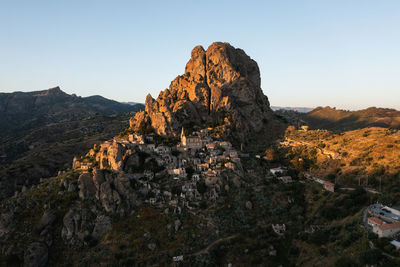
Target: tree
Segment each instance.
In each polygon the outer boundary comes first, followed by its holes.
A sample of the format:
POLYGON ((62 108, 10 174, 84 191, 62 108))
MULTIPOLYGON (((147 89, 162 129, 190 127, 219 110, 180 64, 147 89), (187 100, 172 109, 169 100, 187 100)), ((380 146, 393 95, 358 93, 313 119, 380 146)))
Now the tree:
POLYGON ((204 194, 207 190, 207 187, 204 181, 198 181, 196 185, 197 189, 197 190, 200 194, 204 194))
POLYGON ((360 255, 360 260, 361 264, 365 265, 370 264, 378 264, 381 259, 382 259, 382 255, 380 251, 377 249, 371 249, 369 250, 363 251, 360 255))
POLYGON ((184 169, 186 169, 186 172, 189 178, 193 176, 191 175, 193 175, 195 171, 193 167, 192 166, 188 166, 184 169))
POLYGON ((334 266, 337 267, 355 267, 359 265, 354 261, 351 259, 347 257, 341 257, 335 261, 334 266))
POLYGON ((275 150, 272 148, 267 148, 265 152, 265 156, 267 160, 271 161, 275 161, 277 157, 276 154, 275 150))

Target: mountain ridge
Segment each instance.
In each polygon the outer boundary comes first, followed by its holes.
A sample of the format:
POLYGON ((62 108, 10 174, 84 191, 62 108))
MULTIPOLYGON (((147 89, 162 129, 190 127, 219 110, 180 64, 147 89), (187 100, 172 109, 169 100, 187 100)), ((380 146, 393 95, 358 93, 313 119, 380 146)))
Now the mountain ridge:
POLYGON ((380 127, 400 129, 400 111, 394 109, 371 107, 364 109, 354 111, 344 110, 332 108, 328 106, 329 107, 318 107, 308 113, 300 115, 301 119, 303 120, 313 128, 318 128, 330 130, 343 131, 352 130, 369 127, 380 127))
POLYGON ((144 105, 127 105, 99 96, 94 96, 82 98, 75 95, 70 95, 64 92, 58 87, 45 90, 26 92, 0 93, 0 110, 3 114, 0 118, 0 169, 0 199, 12 195, 15 191, 38 183, 39 179, 54 176, 58 170, 63 169, 69 166, 73 157, 84 153, 95 143, 103 141, 116 135, 126 128, 129 123, 129 117, 136 111, 143 109, 144 105))

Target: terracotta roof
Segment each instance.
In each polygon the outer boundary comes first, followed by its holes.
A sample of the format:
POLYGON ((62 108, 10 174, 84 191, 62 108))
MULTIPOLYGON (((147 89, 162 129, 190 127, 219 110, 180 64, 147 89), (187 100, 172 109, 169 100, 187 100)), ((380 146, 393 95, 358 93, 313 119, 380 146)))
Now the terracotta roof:
POLYGON ((371 221, 372 221, 379 225, 383 225, 384 223, 381 219, 374 217, 369 217, 368 220, 371 221))
POLYGON ((397 223, 386 224, 380 225, 380 229, 383 230, 387 230, 396 229, 400 228, 400 222, 395 222, 397 223))
POLYGON ((334 186, 334 184, 328 181, 325 181, 324 184, 328 186, 334 186))

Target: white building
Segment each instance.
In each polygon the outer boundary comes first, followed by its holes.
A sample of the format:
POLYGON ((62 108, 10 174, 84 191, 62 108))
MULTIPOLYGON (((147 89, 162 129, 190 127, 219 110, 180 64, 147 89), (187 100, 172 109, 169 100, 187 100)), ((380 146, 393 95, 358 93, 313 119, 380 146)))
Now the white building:
POLYGON ((276 167, 278 168, 274 168, 270 169, 270 171, 273 175, 277 176, 275 175, 281 175, 283 174, 285 170, 281 167, 276 167))

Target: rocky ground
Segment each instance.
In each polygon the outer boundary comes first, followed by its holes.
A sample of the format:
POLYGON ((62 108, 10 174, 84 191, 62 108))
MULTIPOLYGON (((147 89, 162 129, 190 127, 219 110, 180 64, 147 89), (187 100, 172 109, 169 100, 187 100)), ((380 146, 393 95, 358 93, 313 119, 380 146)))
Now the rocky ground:
MULTIPOLYGON (((288 169, 295 182, 287 184, 281 182, 267 170, 277 164, 258 157, 252 153, 247 157, 242 158, 243 171, 234 172, 228 171, 227 175, 221 175, 221 190, 217 199, 209 199, 209 193, 213 186, 198 187, 202 200, 198 205, 184 205, 181 188, 187 179, 175 180, 173 175, 160 176, 149 181, 144 177, 136 180, 131 172, 93 169, 92 173, 71 169, 1 203, 0 232, 2 253, 1 260, 7 266, 19 265, 23 262, 28 266, 39 266, 46 261, 49 266, 87 265, 122 266, 162 264, 172 266, 175 257, 185 265, 226 265, 231 262, 234 266, 254 265, 287 266, 295 265, 304 266, 329 266, 342 261, 355 263, 367 261, 364 255, 369 249, 363 245, 367 240, 362 227, 362 209, 373 200, 364 190, 331 193, 323 190, 320 185, 306 181, 298 180, 296 171, 288 169), (150 203, 157 190, 171 192, 170 200, 150 203), (275 233, 271 224, 285 224, 285 231, 281 234, 275 233)), ((386 264, 396 264, 383 257, 381 261, 386 264)), ((146 172, 147 167, 142 165, 136 171, 146 172)), ((152 157, 148 154, 143 161, 152 157)))

